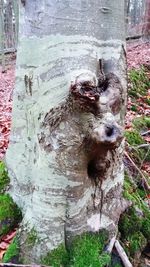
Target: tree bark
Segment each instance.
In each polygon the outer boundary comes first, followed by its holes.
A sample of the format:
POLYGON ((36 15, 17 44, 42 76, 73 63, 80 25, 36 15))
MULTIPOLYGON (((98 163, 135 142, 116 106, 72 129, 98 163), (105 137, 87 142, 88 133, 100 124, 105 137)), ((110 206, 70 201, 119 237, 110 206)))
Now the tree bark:
POLYGON ((34 228, 38 236, 38 240, 31 249, 22 241, 22 252, 30 262, 37 262, 41 255, 63 243, 70 244, 72 237, 87 231, 97 231, 105 227, 109 232, 111 237, 115 234, 120 214, 126 207, 126 203, 121 196, 124 174, 122 159, 123 149, 122 130, 125 110, 126 96, 126 79, 124 13, 124 0, 114 0, 110 1, 80 0, 74 1, 70 0, 60 1, 27 0, 20 4, 19 44, 17 58, 16 83, 13 104, 13 117, 10 143, 6 156, 6 161, 11 178, 10 193, 23 211, 22 229, 20 235, 24 242, 26 238, 26 232, 34 228), (99 59, 103 59, 103 67, 99 67, 99 59))
POLYGON ((3 11, 4 13, 3 6, 3 1, 1 0, 0 3, 0 44, 1 58, 2 72, 5 72, 5 56, 4 52, 5 46, 5 41, 4 26, 4 16, 3 11))
POLYGON ((149 40, 150 38, 150 0, 146 0, 145 5, 145 11, 143 23, 142 34, 143 32, 143 39, 145 40, 149 40))

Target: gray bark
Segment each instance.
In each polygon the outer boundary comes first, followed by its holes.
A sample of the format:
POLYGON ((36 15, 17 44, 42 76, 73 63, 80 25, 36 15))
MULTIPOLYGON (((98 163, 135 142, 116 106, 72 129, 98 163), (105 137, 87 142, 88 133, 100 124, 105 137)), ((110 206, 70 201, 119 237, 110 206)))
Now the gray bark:
POLYGON ((150 0, 146 0, 145 3, 145 12, 143 20, 143 25, 142 29, 143 37, 144 40, 149 40, 150 38, 150 0))
POLYGON ((124 42, 125 38, 124 21, 124 1, 73 0, 57 1, 26 0, 20 7, 19 43, 17 59, 16 85, 14 93, 13 108, 13 120, 9 147, 6 156, 6 161, 11 178, 10 193, 23 211, 23 217, 21 237, 25 240, 25 232, 33 228, 37 231, 38 239, 32 249, 22 244, 22 254, 26 252, 26 259, 38 263, 38 258, 47 251, 55 248, 62 243, 68 244, 72 237, 86 231, 97 231, 102 228, 109 229, 110 237, 115 234, 120 213, 125 209, 126 205, 121 196, 124 173, 122 160, 123 148, 122 131, 126 98, 126 74, 124 42), (98 81, 99 61, 102 57, 104 61, 104 73, 98 81))
POLYGON ((0 43, 1 59, 2 70, 4 73, 5 69, 5 62, 4 47, 4 21, 3 6, 3 0, 0 0, 0 43))

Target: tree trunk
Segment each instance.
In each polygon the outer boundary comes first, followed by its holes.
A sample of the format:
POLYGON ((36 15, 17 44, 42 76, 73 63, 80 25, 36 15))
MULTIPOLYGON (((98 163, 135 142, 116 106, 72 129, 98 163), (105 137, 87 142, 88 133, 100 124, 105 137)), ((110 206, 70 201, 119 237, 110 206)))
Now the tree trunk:
POLYGON ((109 230, 110 237, 115 234, 119 217, 126 205, 121 196, 124 173, 122 160, 123 148, 122 128, 125 110, 126 94, 126 82, 125 45, 124 0, 101 1, 89 0, 72 0, 56 1, 26 0, 21 3, 20 9, 19 42, 17 58, 16 84, 13 103, 13 120, 9 147, 6 156, 6 161, 11 178, 10 193, 21 208, 23 212, 22 230, 20 234, 24 242, 21 247, 22 255, 26 253, 26 259, 37 263, 40 256, 64 243, 68 245, 74 236, 87 231, 98 231, 102 228, 109 230), (32 229, 36 231, 38 240, 32 248, 25 245, 26 232, 32 229))
POLYGON ((150 0, 146 0, 145 7, 145 13, 143 23, 142 34, 143 32, 143 39, 145 40, 149 40, 150 38, 150 0))
POLYGON ((4 26, 4 16, 3 11, 4 13, 3 5, 3 1, 1 0, 0 3, 0 52, 1 58, 2 72, 5 72, 5 56, 4 52, 5 46, 5 41, 4 26))

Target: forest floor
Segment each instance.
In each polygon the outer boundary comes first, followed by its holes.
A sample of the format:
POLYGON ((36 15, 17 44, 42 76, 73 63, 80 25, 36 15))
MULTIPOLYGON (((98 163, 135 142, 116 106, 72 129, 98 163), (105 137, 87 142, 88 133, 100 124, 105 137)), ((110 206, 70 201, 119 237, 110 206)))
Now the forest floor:
MULTIPOLYGON (((133 43, 127 43, 127 56, 128 78, 129 91, 127 109, 125 121, 126 148, 125 157, 125 165, 130 165, 130 169, 135 168, 137 172, 143 172, 150 180, 150 161, 145 155, 150 154, 150 43, 135 42, 133 43), (143 149, 143 145, 149 148, 144 152, 144 158, 137 161, 137 154, 132 153, 132 149, 135 150, 135 145, 143 149), (136 134, 140 134, 144 141, 144 144, 139 142, 139 136, 136 134), (137 127, 135 130, 135 126, 137 127)), ((15 70, 16 58, 14 54, 6 55, 6 63, 5 72, 2 73, 2 68, 0 64, 0 161, 4 158, 9 142, 12 114, 12 101, 13 91, 15 84, 15 70)), ((3 238, 0 244, 0 259, 1 259, 8 246, 15 234, 15 230, 8 235, 3 238)), ((150 192, 148 192, 146 200, 150 202, 150 192)), ((147 262, 145 266, 150 266, 150 260, 146 258, 147 262)), ((141 155, 138 151, 138 160, 141 155)), ((150 249, 149 251, 149 257, 150 255, 150 249)))

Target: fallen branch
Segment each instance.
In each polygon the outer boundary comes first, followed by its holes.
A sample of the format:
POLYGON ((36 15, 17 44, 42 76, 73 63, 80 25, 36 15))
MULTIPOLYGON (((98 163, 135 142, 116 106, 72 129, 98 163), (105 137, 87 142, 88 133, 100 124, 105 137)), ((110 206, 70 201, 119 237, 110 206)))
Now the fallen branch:
POLYGON ((145 189, 149 191, 150 193, 150 187, 145 177, 142 172, 137 166, 131 158, 126 151, 124 153, 125 155, 129 160, 135 168, 139 173, 141 175, 143 184, 144 184, 145 189))
POLYGON ((150 144, 143 144, 136 146, 136 149, 145 148, 147 147, 148 149, 150 146, 150 144))
POLYGON ((110 255, 114 246, 114 244, 116 240, 116 234, 110 241, 108 245, 107 246, 105 251, 109 253, 110 255))
POLYGON ((140 134, 142 135, 143 136, 150 134, 150 130, 147 131, 140 134))
POLYGON ((129 260, 126 253, 123 248, 120 244, 118 240, 116 240, 115 243, 115 247, 123 263, 125 267, 133 267, 133 266, 129 260))

